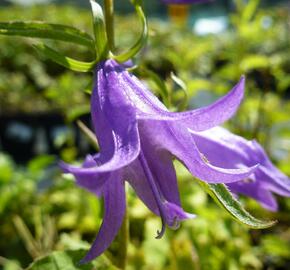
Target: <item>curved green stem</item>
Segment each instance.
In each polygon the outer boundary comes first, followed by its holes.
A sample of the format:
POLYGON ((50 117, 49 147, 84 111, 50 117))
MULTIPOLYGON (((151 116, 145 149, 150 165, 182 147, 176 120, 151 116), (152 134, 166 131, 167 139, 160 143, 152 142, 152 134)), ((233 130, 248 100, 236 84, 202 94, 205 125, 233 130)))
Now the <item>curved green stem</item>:
POLYGON ((134 0, 133 3, 135 7, 136 12, 141 21, 142 25, 142 33, 140 37, 137 41, 128 51, 118 55, 115 55, 111 53, 112 58, 118 61, 119 62, 124 62, 130 59, 136 55, 143 47, 146 43, 148 36, 148 29, 147 20, 142 8, 141 4, 142 0, 134 0))

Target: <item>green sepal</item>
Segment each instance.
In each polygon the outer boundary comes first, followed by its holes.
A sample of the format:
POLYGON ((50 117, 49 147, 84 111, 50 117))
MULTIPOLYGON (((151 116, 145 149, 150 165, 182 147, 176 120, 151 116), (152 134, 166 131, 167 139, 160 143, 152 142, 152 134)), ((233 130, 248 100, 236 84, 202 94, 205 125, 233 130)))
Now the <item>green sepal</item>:
POLYGON ((57 63, 58 64, 63 66, 71 70, 81 72, 88 72, 93 70, 96 64, 96 62, 95 61, 89 62, 85 62, 76 60, 66 56, 58 52, 44 44, 40 43, 41 44, 34 44, 33 46, 40 54, 49 59, 57 63))
POLYGON ((200 186, 222 207, 236 220, 241 223, 253 229, 261 229, 268 228, 276 224, 278 221, 266 221, 260 220, 254 217, 244 209, 240 202, 235 199, 228 189, 224 184, 209 184, 202 181, 199 181, 200 186))
POLYGON ((91 7, 92 11, 93 21, 94 32, 95 40, 95 47, 97 59, 98 63, 99 61, 107 58, 109 53, 108 45, 108 41, 106 32, 105 19, 102 8, 95 0, 90 0, 91 7))
POLYGON ((140 37, 134 45, 127 51, 121 54, 117 55, 112 54, 112 58, 119 62, 125 62, 133 57, 143 48, 146 43, 148 36, 148 27, 147 20, 142 8, 142 1, 140 0, 133 0, 132 3, 134 6, 137 14, 141 21, 142 25, 142 33, 140 37))
POLYGON ((49 39, 56 40, 73 43, 89 47, 90 49, 94 49, 94 42, 91 36, 85 32, 73 27, 59 24, 53 24, 41 22, 34 21, 30 22, 18 21, 12 21, 10 22, 0 22, 0 34, 3 35, 16 36, 20 36, 34 38, 49 39))

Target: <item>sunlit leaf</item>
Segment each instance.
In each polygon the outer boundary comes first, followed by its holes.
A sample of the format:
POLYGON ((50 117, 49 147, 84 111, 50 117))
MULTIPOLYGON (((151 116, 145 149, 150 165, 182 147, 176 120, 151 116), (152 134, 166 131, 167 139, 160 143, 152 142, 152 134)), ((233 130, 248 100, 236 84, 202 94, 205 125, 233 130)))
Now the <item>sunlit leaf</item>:
POLYGON ((38 45, 34 45, 35 49, 41 54, 46 57, 60 65, 61 65, 71 70, 81 72, 87 72, 92 71, 96 64, 95 61, 89 62, 85 62, 76 60, 66 56, 43 44, 36 44, 38 45))
POLYGON ((0 22, 0 34, 2 35, 19 36, 35 38, 49 39, 58 40, 66 42, 76 43, 77 44, 86 46, 90 48, 94 48, 94 42, 90 35, 74 27, 57 24, 53 24, 41 22, 33 21, 35 22, 14 21, 10 22, 0 22))
POLYGON ((274 225, 277 221, 266 221, 260 220, 254 217, 244 209, 242 205, 235 199, 224 184, 208 184, 199 180, 200 186, 220 205, 234 218, 241 223, 246 225, 254 229, 261 229, 270 227, 274 225))

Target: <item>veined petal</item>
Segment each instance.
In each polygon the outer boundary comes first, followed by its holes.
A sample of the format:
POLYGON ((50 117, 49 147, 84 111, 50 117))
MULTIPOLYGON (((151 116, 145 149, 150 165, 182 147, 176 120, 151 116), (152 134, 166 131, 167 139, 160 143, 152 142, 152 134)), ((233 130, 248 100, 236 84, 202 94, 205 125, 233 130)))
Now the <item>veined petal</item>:
POLYGON ((153 173, 152 167, 149 167, 149 163, 145 162, 145 167, 138 159, 127 168, 127 172, 126 176, 128 179, 128 181, 135 191, 140 198, 148 208, 156 214, 161 216, 162 220, 162 228, 160 232, 158 232, 158 238, 162 237, 165 230, 165 224, 174 229, 176 229, 179 225, 180 221, 190 218, 194 218, 195 215, 185 212, 182 208, 180 204, 178 189, 175 189, 175 178, 171 179, 171 174, 170 172, 167 179, 162 177, 162 181, 168 181, 169 183, 173 183, 172 190, 173 191, 163 190, 163 185, 159 185, 161 178, 158 178, 158 174, 153 173), (170 201, 170 199, 178 201, 176 203, 170 201))
POLYGON ((124 90, 127 86, 122 84, 122 79, 124 70, 122 66, 118 65, 112 60, 110 60, 99 63, 95 77, 95 85, 92 95, 91 108, 92 118, 98 140, 100 145, 100 164, 94 167, 86 168, 82 173, 89 174, 94 174, 98 172, 105 172, 117 170, 129 164, 136 159, 140 151, 140 142, 137 123, 135 107, 132 105, 130 100, 124 90))
POLYGON ((220 127, 215 127, 215 128, 202 132, 192 132, 192 135, 201 152, 205 154, 205 155, 213 165, 228 168, 247 166, 252 166, 259 163, 259 167, 250 178, 254 178, 264 187, 283 196, 290 196, 290 179, 276 168, 269 159, 261 145, 254 141, 249 141, 241 137, 231 133, 225 129, 220 127))
POLYGON ((199 149, 207 158, 211 164, 225 168, 237 168, 241 163, 245 166, 252 166, 258 163, 256 159, 251 161, 249 164, 248 159, 248 153, 245 149, 250 149, 251 146, 249 141, 243 140, 247 143, 244 143, 236 136, 232 134, 225 129, 220 127, 216 127, 202 132, 190 132, 199 149))
MULTIPOLYGON (((140 155, 138 159, 139 161, 145 177, 141 180, 145 180, 142 185, 146 189, 151 191, 154 199, 158 208, 158 212, 161 218, 162 223, 162 227, 160 231, 157 231, 157 238, 161 238, 165 231, 165 224, 175 229, 179 226, 180 221, 188 218, 192 218, 196 216, 187 213, 183 211, 181 207, 173 203, 167 201, 162 192, 156 180, 142 151, 141 151, 140 155)), ((147 200, 150 198, 144 198, 147 200)))
MULTIPOLYGON (((111 73, 112 79, 108 80, 111 82, 117 82, 120 93, 116 95, 117 97, 121 93, 127 97, 127 100, 136 111, 136 117, 141 120, 148 119, 153 120, 176 121, 181 123, 185 126, 195 131, 201 131, 219 125, 233 116, 239 106, 244 94, 245 77, 242 77, 239 82, 229 93, 212 104, 208 106, 198 109, 186 112, 181 112, 177 113, 173 112, 169 112, 167 108, 154 96, 140 80, 126 70, 120 65, 113 60, 108 60, 105 65, 110 67, 110 69, 115 71, 111 73)), ((124 100, 123 96, 120 100, 124 100)), ((116 101, 115 104, 119 104, 116 101)))
POLYGON ((132 111, 127 108, 120 108, 120 111, 115 109, 111 113, 111 117, 115 119, 110 122, 118 121, 118 126, 117 124, 112 133, 113 139, 112 143, 114 148, 113 151, 113 156, 109 159, 107 159, 108 155, 106 155, 106 158, 102 158, 103 151, 101 148, 100 157, 102 161, 102 165, 94 167, 87 169, 87 173, 104 172, 116 170, 126 166, 136 159, 139 154, 140 150, 140 145, 139 134, 137 126, 137 121, 132 116, 132 111))
POLYGON ((175 169, 173 165, 173 157, 171 153, 166 150, 160 148, 152 143, 152 138, 147 136, 143 132, 141 139, 141 145, 143 153, 147 161, 151 171, 162 193, 166 200, 177 205, 181 206, 175 169))
POLYGON ((155 114, 146 113, 142 113, 138 112, 138 119, 164 120, 167 121, 176 121, 181 123, 185 126, 195 131, 202 131, 211 128, 220 124, 224 122, 233 116, 240 104, 242 100, 244 93, 245 78, 242 77, 239 82, 229 93, 212 104, 208 106, 198 109, 186 112, 180 112, 176 113, 163 110, 155 106, 155 114))
POLYGON ((137 195, 148 208, 150 210, 157 215, 160 215, 159 211, 158 206, 155 199, 151 189, 148 183, 142 167, 139 161, 140 160, 136 160, 130 164, 131 165, 126 168, 125 178, 129 183, 134 190, 137 195))
POLYGON ((92 260, 103 253, 109 246, 117 234, 119 229, 121 226, 124 216, 126 207, 125 198, 125 191, 124 182, 122 181, 119 173, 117 172, 111 174, 104 187, 103 193, 104 199, 104 207, 105 209, 103 221, 97 236, 89 251, 85 257, 81 261, 81 263, 86 263, 92 260))
MULTIPOLYGON (((163 150, 155 151, 151 151, 153 147, 148 145, 147 146, 145 151, 145 146, 143 152, 146 159, 151 172, 154 178, 155 183, 157 187, 162 195, 162 199, 174 204, 180 207, 181 206, 176 176, 172 161, 171 155, 167 152, 163 150), (147 150, 150 154, 150 156, 146 154, 147 150)), ((158 207, 154 198, 154 195, 149 185, 139 160, 135 160, 126 170, 127 170, 126 178, 139 197, 150 210, 156 214, 159 215, 158 207)))
POLYGON ((255 150, 261 161, 261 167, 257 172, 257 173, 262 180, 263 178, 263 182, 268 188, 268 189, 282 196, 286 196, 289 197, 290 195, 290 178, 288 177, 280 171, 275 167, 268 157, 264 149, 256 141, 252 141, 253 146, 255 150))
POLYGON ((142 122, 139 126, 140 134, 148 134, 152 139, 152 143, 157 145, 161 148, 166 149, 184 163, 184 164, 193 175, 209 183, 228 183, 238 181, 251 175, 256 168, 256 165, 250 168, 228 169, 218 167, 211 164, 201 152, 200 152, 188 130, 184 129, 184 127, 172 122, 147 121, 142 122), (159 133, 155 133, 157 129, 159 133))
POLYGON ((269 190, 282 196, 290 197, 290 179, 285 175, 280 172, 279 173, 273 172, 267 167, 263 166, 261 166, 261 167, 256 173, 256 178, 258 179, 262 182, 263 186, 267 188, 269 190))
POLYGON ((242 194, 251 197, 260 202, 263 207, 273 211, 277 210, 277 203, 271 192, 274 192, 283 196, 290 196, 290 179, 276 168, 270 161, 261 145, 254 141, 249 141, 241 137, 231 133, 225 129, 220 127, 214 127, 216 128, 201 132, 192 132, 192 135, 201 152, 203 152, 212 164, 216 166, 222 166, 226 168, 252 166, 257 163, 259 163, 259 167, 255 170, 253 174, 243 181, 228 184, 229 187, 233 192, 242 194))

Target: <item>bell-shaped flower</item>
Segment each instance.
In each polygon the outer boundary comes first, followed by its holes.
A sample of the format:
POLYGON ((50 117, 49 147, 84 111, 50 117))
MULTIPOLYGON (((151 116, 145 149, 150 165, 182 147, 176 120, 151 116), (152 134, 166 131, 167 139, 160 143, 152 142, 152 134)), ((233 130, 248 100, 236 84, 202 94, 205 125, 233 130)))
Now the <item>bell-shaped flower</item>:
POLYGON ((199 149, 207 158, 210 164, 227 168, 242 168, 246 166, 252 166, 258 163, 259 165, 253 174, 241 181, 233 183, 228 183, 227 185, 232 192, 236 194, 242 194, 253 198, 259 202, 265 208, 272 211, 276 211, 278 207, 272 192, 280 195, 290 197, 290 179, 276 168, 271 162, 261 145, 254 140, 253 141, 249 141, 237 135, 231 133, 225 129, 220 127, 216 127, 202 132, 192 132, 192 135, 199 149))
POLYGON ((94 156, 88 156, 81 168, 62 163, 63 171, 75 175, 79 185, 104 198, 105 215, 99 233, 92 247, 84 260, 84 263, 100 255, 114 239, 121 225, 125 210, 125 199, 124 180, 128 181, 137 194, 148 207, 152 211, 161 217, 162 223, 162 228, 156 238, 162 237, 166 225, 172 228, 177 228, 181 220, 194 216, 183 211, 180 202, 175 172, 172 161, 173 157, 179 159, 194 176, 211 183, 229 183, 248 178, 257 167, 232 169, 228 166, 218 167, 208 162, 195 143, 190 130, 198 132, 211 128, 225 121, 235 113, 243 97, 244 89, 244 78, 226 95, 210 105, 196 110, 177 113, 168 111, 166 107, 133 75, 128 72, 124 67, 113 60, 106 60, 98 64, 95 73, 95 81, 91 99, 91 114, 96 136, 100 147, 100 152, 94 156))

